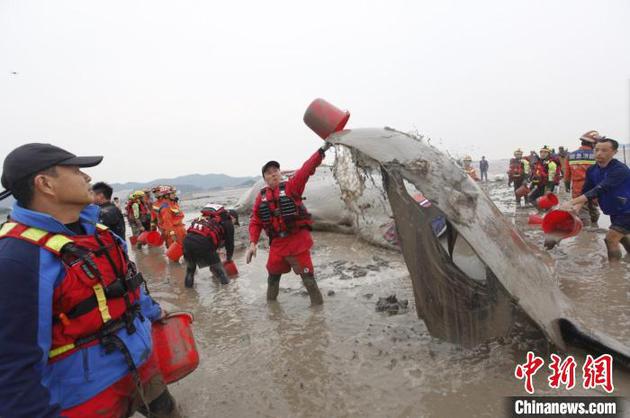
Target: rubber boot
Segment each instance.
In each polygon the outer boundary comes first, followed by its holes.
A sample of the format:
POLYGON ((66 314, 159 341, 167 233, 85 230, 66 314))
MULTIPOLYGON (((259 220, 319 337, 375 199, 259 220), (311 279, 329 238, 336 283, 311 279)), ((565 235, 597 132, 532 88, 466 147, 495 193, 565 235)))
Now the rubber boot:
POLYGON ((621 244, 625 249, 628 254, 630 254, 630 237, 628 236, 624 236, 620 241, 621 244))
POLYGON ((301 275, 303 283, 306 288, 309 295, 311 301, 311 305, 319 305, 323 304, 323 298, 319 289, 316 281, 313 275, 305 273, 301 275))
POLYGON ((230 281, 221 262, 217 263, 216 263, 209 266, 211 272, 220 280, 221 284, 228 284, 231 282, 230 281))
POLYGON ((553 249, 557 244, 558 246, 559 241, 557 238, 553 237, 546 237, 544 241, 544 247, 549 250, 553 249))
POLYGON ((138 410, 143 416, 154 418, 181 418, 182 416, 176 403, 169 391, 166 389, 156 399, 149 403, 149 410, 144 406, 140 406, 138 410))
POLYGON ((616 262, 622 259, 622 253, 620 249, 610 249, 608 244, 608 240, 604 238, 606 245, 608 256, 609 262, 616 262))
POLYGON ((186 260, 187 264, 186 274, 185 279, 185 287, 190 288, 192 288, 194 283, 194 277, 196 269, 196 263, 188 260, 186 260))
POLYGON ((267 299, 269 301, 276 301, 279 293, 279 287, 280 279, 281 275, 277 275, 269 274, 268 278, 267 299))
POLYGON ((589 201, 588 203, 587 201, 587 206, 592 226, 597 226, 600 215, 600 213, 598 207, 593 202, 589 201))

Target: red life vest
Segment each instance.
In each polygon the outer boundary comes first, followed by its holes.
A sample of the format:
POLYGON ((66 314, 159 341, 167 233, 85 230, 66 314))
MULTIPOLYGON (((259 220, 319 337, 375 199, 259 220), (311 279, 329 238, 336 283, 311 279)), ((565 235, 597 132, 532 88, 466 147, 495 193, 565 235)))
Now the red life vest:
POLYGON ((523 163, 521 159, 513 158, 510 161, 508 175, 511 180, 523 178, 524 174, 524 170, 523 163))
POLYGON ((276 237, 286 237, 291 233, 302 228, 306 228, 311 229, 313 223, 311 217, 303 203, 301 196, 291 196, 286 194, 286 182, 281 182, 278 188, 274 190, 268 187, 261 189, 261 202, 258 208, 258 215, 268 236, 272 239, 276 237))
POLYGON ((9 237, 29 242, 42 248, 59 257, 66 273, 54 291, 52 307, 53 318, 51 351, 49 353, 49 363, 65 357, 83 347, 103 343, 108 351, 113 347, 106 346, 105 339, 126 326, 128 333, 135 332, 134 319, 139 313, 140 286, 144 280, 108 228, 98 224, 95 234, 70 236, 53 233, 14 222, 7 222, 0 231, 0 239, 9 237))
POLYGON ((129 199, 126 203, 125 207, 125 211, 128 217, 129 218, 133 219, 134 217, 132 205, 133 205, 133 200, 129 199))
POLYGON ((220 215, 213 215, 211 216, 202 216, 193 220, 187 232, 197 234, 209 239, 214 243, 215 248, 218 248, 224 245, 224 240, 225 232, 220 222, 221 220, 220 215))
POLYGON ((553 161, 556 165, 555 173, 553 173, 553 183, 558 184, 559 182, 561 173, 559 164, 552 160, 550 158, 543 160, 539 159, 535 166, 533 180, 534 183, 548 184, 549 180, 549 163, 553 161))

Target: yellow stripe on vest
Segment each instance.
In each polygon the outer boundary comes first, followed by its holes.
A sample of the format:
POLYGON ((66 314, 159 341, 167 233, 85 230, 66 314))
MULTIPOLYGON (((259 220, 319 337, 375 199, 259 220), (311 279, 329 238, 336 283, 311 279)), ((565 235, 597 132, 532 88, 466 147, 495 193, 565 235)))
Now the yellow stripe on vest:
POLYGON ((96 225, 97 229, 104 230, 110 229, 108 227, 102 224, 97 223, 96 225))
POLYGON ((48 232, 40 229, 34 228, 29 228, 20 234, 23 237, 32 241, 38 241, 48 234, 48 232))
POLYGON ((48 239, 47 241, 45 245, 45 246, 54 251, 58 253, 62 251, 61 250, 66 244, 71 243, 74 241, 72 240, 67 237, 63 235, 55 235, 48 239))
POLYGON ((9 233, 14 227, 18 225, 17 223, 11 222, 6 222, 0 229, 0 237, 5 235, 9 233))
POLYGON ((49 358, 52 358, 62 354, 71 350, 75 348, 75 344, 71 343, 57 348, 50 351, 49 354, 49 358))
POLYGON ((96 284, 98 285, 92 286, 97 299, 98 307, 102 317, 103 323, 107 323, 111 318, 107 304, 107 301, 104 290, 101 284, 96 284))

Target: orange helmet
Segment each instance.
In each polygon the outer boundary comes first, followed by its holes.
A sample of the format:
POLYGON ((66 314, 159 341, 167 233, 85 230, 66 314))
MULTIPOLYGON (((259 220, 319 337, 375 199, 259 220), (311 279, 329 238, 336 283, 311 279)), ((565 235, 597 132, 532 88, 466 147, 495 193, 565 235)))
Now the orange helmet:
POLYGON ((603 138, 599 133, 599 132, 595 130, 591 130, 582 135, 580 138, 581 141, 589 142, 594 144, 603 138))

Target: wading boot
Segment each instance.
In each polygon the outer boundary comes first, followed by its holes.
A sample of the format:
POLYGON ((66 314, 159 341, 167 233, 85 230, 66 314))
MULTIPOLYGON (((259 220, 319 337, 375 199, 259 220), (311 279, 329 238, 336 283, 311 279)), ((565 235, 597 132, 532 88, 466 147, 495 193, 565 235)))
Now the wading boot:
POLYGON ((622 253, 620 249, 612 249, 609 247, 608 240, 604 238, 606 245, 608 256, 609 262, 616 262, 622 259, 622 253))
POLYGON ((624 236, 620 241, 621 244, 625 249, 628 255, 629 253, 630 255, 630 237, 628 236, 624 236))
POLYGON ((182 416, 174 399, 168 390, 164 390, 157 398, 149 403, 148 410, 144 405, 139 407, 138 410, 143 416, 154 418, 181 418, 182 416))
POLYGON ((192 288, 194 283, 194 276, 196 269, 196 263, 193 262, 189 260, 186 260, 187 266, 185 280, 185 287, 190 288, 192 288))
POLYGON ((558 238, 552 237, 546 237, 544 241, 544 247, 549 250, 553 249, 559 242, 558 238))
POLYGON ((281 275, 277 275, 269 274, 268 278, 267 299, 269 301, 276 301, 279 293, 279 284, 281 275))
POLYGON ((301 275, 303 283, 306 288, 310 298, 312 305, 319 305, 323 304, 323 298, 313 275, 305 273, 301 275))
POLYGON ((221 262, 210 265, 209 268, 213 275, 216 276, 219 280, 221 284, 229 284, 230 282, 229 278, 228 277, 222 264, 221 262))

